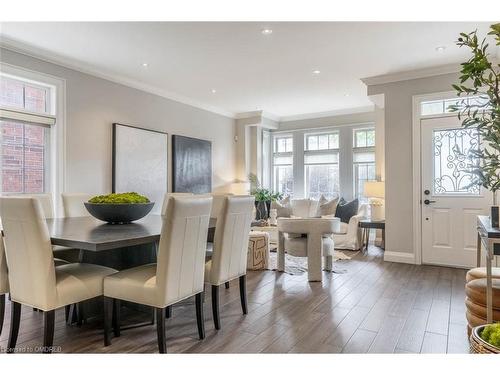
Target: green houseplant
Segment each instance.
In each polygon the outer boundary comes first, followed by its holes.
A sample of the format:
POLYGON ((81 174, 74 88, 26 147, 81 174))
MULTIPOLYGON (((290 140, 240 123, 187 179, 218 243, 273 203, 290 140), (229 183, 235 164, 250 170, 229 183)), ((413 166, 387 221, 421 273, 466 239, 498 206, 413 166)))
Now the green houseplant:
MULTIPOLYGON (((462 122, 462 126, 466 128, 476 128, 482 143, 480 148, 470 150, 468 169, 472 176, 471 185, 480 185, 492 192, 493 196, 493 205, 491 209, 492 226, 499 227, 499 210, 497 204, 497 192, 500 188, 500 93, 499 89, 500 81, 500 64, 493 62, 488 50, 489 46, 485 38, 480 40, 477 35, 477 31, 469 33, 461 33, 456 43, 460 47, 465 47, 471 50, 471 57, 465 62, 461 64, 460 79, 459 83, 452 85, 461 99, 448 108, 453 112, 457 112, 459 118, 462 122), (470 95, 479 99, 469 100, 470 95)), ((489 34, 495 39, 496 45, 500 45, 500 23, 491 25, 489 34)))
POLYGON ((254 174, 249 174, 248 178, 250 182, 251 186, 250 192, 255 198, 256 216, 256 220, 268 219, 269 215, 271 203, 273 201, 279 200, 283 197, 281 193, 275 193, 268 189, 262 187, 256 175, 254 174))

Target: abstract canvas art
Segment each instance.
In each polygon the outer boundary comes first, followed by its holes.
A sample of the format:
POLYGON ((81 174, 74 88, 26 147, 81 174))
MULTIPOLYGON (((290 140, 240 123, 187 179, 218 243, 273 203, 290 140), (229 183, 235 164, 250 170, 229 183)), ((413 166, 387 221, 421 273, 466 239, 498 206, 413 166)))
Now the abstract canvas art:
POLYGON ((112 192, 136 192, 146 196, 155 203, 152 213, 160 213, 164 196, 167 191, 168 173, 168 137, 167 133, 114 123, 113 128, 112 192))
POLYGON ((208 193, 212 192, 212 150, 210 141, 182 136, 176 135, 172 135, 172 142, 173 167, 172 176, 172 188, 174 192, 208 193))

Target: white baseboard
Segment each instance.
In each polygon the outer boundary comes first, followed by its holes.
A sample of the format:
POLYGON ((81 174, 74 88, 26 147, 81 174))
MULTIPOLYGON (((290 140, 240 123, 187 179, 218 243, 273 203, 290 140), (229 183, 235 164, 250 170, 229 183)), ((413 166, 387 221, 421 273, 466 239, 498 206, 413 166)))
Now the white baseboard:
POLYGON ((384 261, 387 261, 400 263, 415 264, 415 258, 413 253, 394 252, 390 251, 385 251, 384 256, 384 261))

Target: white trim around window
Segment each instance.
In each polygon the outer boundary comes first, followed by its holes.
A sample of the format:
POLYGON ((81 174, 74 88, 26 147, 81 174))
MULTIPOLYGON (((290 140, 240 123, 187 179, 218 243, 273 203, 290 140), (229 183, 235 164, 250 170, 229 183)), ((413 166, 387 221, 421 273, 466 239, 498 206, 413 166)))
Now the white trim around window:
MULTIPOLYGON (((271 137, 289 136, 293 136, 293 176, 294 181, 293 188, 293 198, 302 198, 306 196, 305 165, 305 156, 312 151, 306 151, 305 138, 305 134, 322 134, 339 133, 339 147, 336 149, 313 151, 313 153, 335 153, 338 155, 337 162, 339 166, 339 175, 340 195, 347 200, 351 200, 354 195, 353 161, 354 157, 353 152, 353 131, 357 129, 374 128, 374 123, 367 123, 349 124, 315 128, 305 128, 289 130, 275 131, 271 131, 271 137)), ((276 176, 271 175, 271 182, 276 176)), ((272 157, 269 163, 273 164, 272 157)))
MULTIPOLYGON (((4 76, 35 84, 39 84, 50 87, 50 93, 48 113, 45 117, 47 121, 54 125, 51 134, 50 145, 50 192, 52 193, 55 206, 55 211, 59 216, 62 212, 62 205, 60 199, 61 193, 65 191, 66 187, 65 172, 66 166, 66 82, 64 79, 9 64, 0 62, 0 74, 4 76)), ((5 108, 5 110, 13 111, 5 108)))

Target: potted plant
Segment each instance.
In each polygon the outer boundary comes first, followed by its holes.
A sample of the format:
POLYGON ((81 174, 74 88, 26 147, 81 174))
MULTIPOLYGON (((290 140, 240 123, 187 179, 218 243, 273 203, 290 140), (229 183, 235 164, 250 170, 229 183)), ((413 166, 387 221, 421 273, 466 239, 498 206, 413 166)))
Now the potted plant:
MULTIPOLYGON (((456 44, 460 47, 470 48, 472 56, 466 62, 461 64, 460 83, 452 85, 460 98, 457 103, 449 107, 452 112, 457 112, 464 128, 476 128, 483 145, 478 149, 471 149, 469 155, 464 155, 469 159, 468 170, 472 176, 471 185, 480 185, 492 192, 493 198, 493 204, 491 208, 491 221, 493 227, 499 227, 499 208, 497 204, 497 192, 500 188, 500 92, 499 88, 500 78, 500 64, 492 62, 491 56, 488 51, 488 46, 486 39, 478 40, 477 31, 469 33, 461 33, 456 44), (469 100, 469 96, 480 97, 476 100, 469 100)), ((491 25, 491 31, 487 34, 493 36, 497 46, 500 45, 500 23, 491 25)))
POLYGON ((95 196, 87 202, 83 203, 91 215, 100 220, 113 224, 125 224, 140 219, 148 214, 154 206, 154 202, 150 202, 148 198, 135 192, 130 192, 126 193, 115 193, 104 195, 95 196))
POLYGON ((269 218, 269 214, 270 210, 271 202, 278 200, 282 198, 282 193, 275 193, 268 189, 261 187, 260 183, 256 175, 250 174, 248 178, 251 184, 251 188, 250 192, 255 198, 256 220, 265 220, 269 218))
POLYGON ((475 353, 489 353, 500 354, 500 323, 482 325, 474 328, 471 335, 470 340, 471 351, 475 353))

